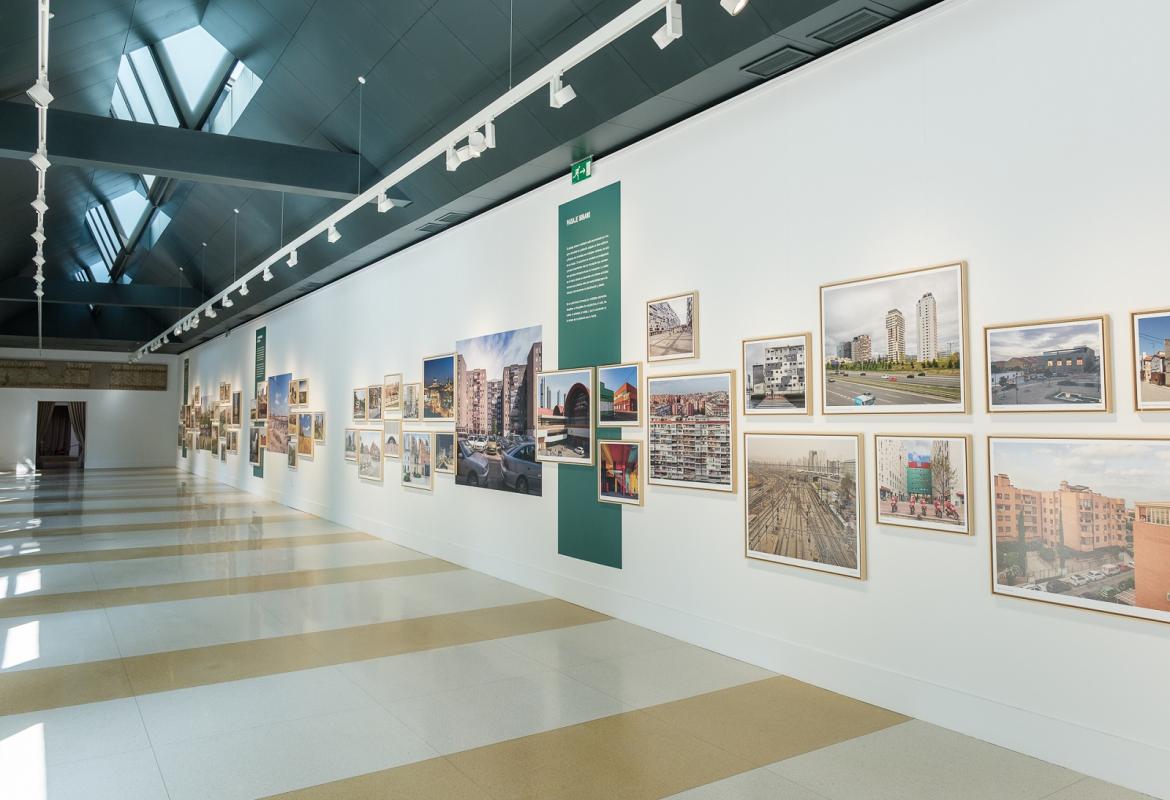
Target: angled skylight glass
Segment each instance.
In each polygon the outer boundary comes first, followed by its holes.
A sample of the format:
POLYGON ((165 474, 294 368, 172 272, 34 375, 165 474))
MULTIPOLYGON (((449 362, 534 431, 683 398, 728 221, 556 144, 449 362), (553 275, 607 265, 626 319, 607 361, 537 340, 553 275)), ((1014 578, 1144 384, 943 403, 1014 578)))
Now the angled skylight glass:
POLYGON ((190 127, 196 123, 211 104, 236 60, 224 47, 199 25, 184 32, 173 35, 159 42, 157 48, 159 60, 168 77, 182 111, 190 127))
POLYGON ((149 203, 143 195, 136 191, 131 191, 110 200, 109 206, 125 240, 131 239, 150 207, 149 203))

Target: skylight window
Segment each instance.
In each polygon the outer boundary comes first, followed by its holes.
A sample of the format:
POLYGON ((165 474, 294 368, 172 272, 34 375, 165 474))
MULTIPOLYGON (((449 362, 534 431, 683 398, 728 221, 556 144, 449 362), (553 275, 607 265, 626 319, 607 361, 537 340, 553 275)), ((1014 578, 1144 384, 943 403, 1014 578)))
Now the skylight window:
POLYGON ((146 198, 136 191, 130 191, 111 200, 109 204, 123 236, 123 240, 130 240, 145 216, 150 206, 146 198))
POLYGON ((215 98, 216 93, 223 83, 236 62, 235 58, 202 27, 197 26, 186 31, 169 37, 159 42, 157 49, 159 60, 166 73, 182 111, 190 126, 194 126, 215 98))
MULTIPOLYGON (((104 281, 108 281, 109 273, 123 245, 109 218, 104 206, 96 205, 88 210, 85 215, 86 223, 99 250, 104 268, 104 281)), ((94 269, 95 278, 100 274, 98 270, 94 269)))

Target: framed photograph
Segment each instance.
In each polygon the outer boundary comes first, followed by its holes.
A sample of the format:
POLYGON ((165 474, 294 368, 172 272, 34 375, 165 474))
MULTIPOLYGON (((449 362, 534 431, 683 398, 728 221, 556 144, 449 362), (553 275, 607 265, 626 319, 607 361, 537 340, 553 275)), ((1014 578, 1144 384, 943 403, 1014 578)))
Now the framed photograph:
POLYGON ((231 384, 226 382, 220 382, 219 387, 218 402, 223 403, 230 402, 231 396, 231 384))
POLYGON ((653 362, 697 358, 699 353, 698 304, 698 291, 648 301, 646 305, 646 324, 647 362, 653 362))
POLYGON ((436 473, 455 474, 455 432, 436 431, 434 435, 434 470, 436 473))
POLYGON ((648 449, 648 483, 661 485, 735 493, 736 489, 735 423, 735 371, 724 371, 647 377, 648 449))
POLYGON ((219 440, 219 455, 221 463, 225 463, 228 450, 227 449, 227 441, 226 437, 219 440))
POLYGON ((301 406, 305 406, 309 404, 309 379, 305 378, 301 378, 293 380, 293 388, 295 400, 294 405, 301 406))
POLYGON ((326 436, 326 416, 325 412, 312 412, 312 437, 316 443, 324 444, 326 436))
POLYGON ((601 502, 640 506, 644 504, 640 464, 643 442, 635 440, 611 440, 599 439, 597 443, 598 447, 598 500, 601 502))
POLYGON ((344 459, 347 461, 358 462, 358 437, 359 429, 355 428, 344 428, 344 459))
POLYGON ((239 441, 240 431, 234 429, 228 431, 227 438, 227 448, 228 452, 234 455, 239 455, 239 441))
POLYGON ((594 369, 588 368, 537 373, 535 384, 535 404, 537 408, 535 457, 537 461, 588 465, 593 465, 594 416, 593 405, 594 369))
POLYGON ((296 470, 298 463, 298 453, 296 443, 297 436, 292 436, 289 440, 287 450, 287 465, 289 469, 296 470))
POLYGON ((425 357, 422 364, 422 418, 427 421, 454 420, 456 416, 455 353, 425 357))
POLYGON ((403 386, 402 401, 402 420, 415 421, 421 420, 421 397, 422 395, 420 383, 410 383, 403 386))
POLYGON ((903 413, 966 413, 968 409, 967 334, 965 262, 948 264, 821 286, 822 412, 826 414, 903 413))
POLYGON ((366 407, 367 415, 366 419, 370 421, 380 421, 382 418, 382 408, 381 404, 383 387, 380 385, 367 386, 367 402, 366 407))
POLYGON ((535 377, 542 369, 542 326, 531 326, 456 341, 456 385, 458 394, 456 427, 455 484, 541 496, 543 467, 535 458, 535 377))
POLYGON ((268 388, 267 379, 257 382, 255 403, 257 407, 257 421, 266 421, 268 414, 268 388))
POLYGON ((989 500, 992 505, 992 591, 997 594, 1170 623, 1170 471, 1170 438, 1056 438, 993 436, 988 438, 989 500))
POLYGON ((254 397, 249 401, 249 419, 252 424, 258 421, 258 408, 257 410, 258 399, 254 397))
POLYGON ((1030 323, 985 327, 987 407, 989 412, 1109 411, 1112 399, 1109 394, 1108 317, 1099 316, 1030 323))
POLYGON ((641 362, 603 366, 597 368, 597 387, 596 392, 598 413, 597 424, 604 427, 641 427, 642 417, 640 400, 641 384, 641 362))
POLYGON ((314 441, 312 433, 312 425, 313 415, 308 412, 300 412, 297 416, 298 420, 297 431, 297 444, 298 456, 312 459, 314 455, 314 441))
POLYGON ((398 459, 401 454, 401 421, 396 419, 392 420, 388 419, 384 419, 383 424, 383 441, 382 450, 384 459, 398 459))
POLYGON ((400 373, 384 375, 382 398, 382 412, 384 418, 400 416, 402 409, 402 377, 400 373))
POLYGON ((269 452, 283 454, 287 452, 290 433, 290 414, 289 395, 292 375, 286 373, 269 377, 267 382, 268 386, 267 448, 269 452))
POLYGON ((237 427, 242 424, 242 392, 237 391, 232 393, 231 398, 231 405, 230 424, 237 427))
POLYGON ((383 480, 383 462, 381 442, 382 432, 377 429, 359 429, 358 434, 358 474, 361 479, 379 482, 383 480))
POLYGON ((354 421, 365 421, 367 418, 367 410, 366 405, 368 397, 368 387, 361 387, 353 389, 353 406, 352 417, 354 421))
POLYGON ((745 545, 747 557, 862 579, 865 575, 865 555, 862 458, 863 440, 862 434, 815 434, 745 433, 744 438, 747 490, 745 494, 745 545))
POLYGON ((254 426, 249 429, 249 464, 258 465, 261 463, 261 454, 263 450, 262 438, 263 430, 262 426, 254 426))
POLYGON ((971 494, 970 443, 967 435, 895 435, 875 434, 876 520, 879 524, 970 535, 973 531, 969 501, 971 494))
POLYGON ((433 433, 429 431, 403 431, 402 436, 401 479, 402 486, 429 491, 433 489, 432 455, 433 451, 433 433))
POLYGON ((1170 366, 1167 362, 1170 357, 1170 309, 1154 311, 1136 312, 1131 316, 1135 411, 1170 411, 1170 366))
POLYGON ((199 406, 201 403, 201 390, 199 385, 195 385, 192 389, 191 394, 191 406, 199 406))
POLYGON ((811 350, 811 333, 801 333, 742 340, 742 355, 744 415, 807 415, 812 413, 809 392, 809 378, 807 358, 811 350))

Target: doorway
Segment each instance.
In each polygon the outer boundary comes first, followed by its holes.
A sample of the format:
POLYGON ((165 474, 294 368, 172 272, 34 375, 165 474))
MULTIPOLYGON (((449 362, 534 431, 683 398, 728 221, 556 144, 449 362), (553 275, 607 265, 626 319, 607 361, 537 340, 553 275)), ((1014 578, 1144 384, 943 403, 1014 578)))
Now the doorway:
POLYGON ((37 406, 36 457, 37 470, 68 469, 83 469, 85 458, 86 402, 66 402, 40 401, 37 406))

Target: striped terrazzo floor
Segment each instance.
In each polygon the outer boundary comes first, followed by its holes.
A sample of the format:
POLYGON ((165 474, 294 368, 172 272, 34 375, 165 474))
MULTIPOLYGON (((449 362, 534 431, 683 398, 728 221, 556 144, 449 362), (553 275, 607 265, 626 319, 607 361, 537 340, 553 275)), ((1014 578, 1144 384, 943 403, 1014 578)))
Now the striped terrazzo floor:
POLYGON ((1139 795, 754 667, 197 477, 171 470, 118 470, 29 478, 0 474, 0 798, 20 800, 303 798, 782 798, 796 800, 959 798, 1132 800, 1139 795))

